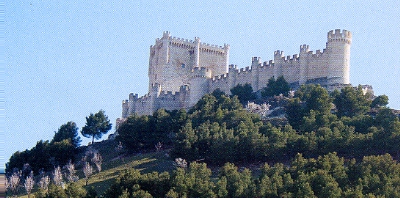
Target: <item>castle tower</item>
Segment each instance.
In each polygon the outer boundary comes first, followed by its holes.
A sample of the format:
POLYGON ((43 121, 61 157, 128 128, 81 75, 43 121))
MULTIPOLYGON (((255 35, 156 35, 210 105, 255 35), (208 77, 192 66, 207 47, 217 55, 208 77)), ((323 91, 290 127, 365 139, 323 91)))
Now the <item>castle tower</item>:
POLYGON ((282 67, 284 62, 284 52, 279 50, 278 50, 274 52, 274 68, 273 73, 274 73, 273 75, 276 80, 278 77, 283 75, 282 71, 282 67))
POLYGON ((149 70, 149 90, 152 90, 152 85, 157 84, 161 85, 162 91, 166 91, 179 92, 181 86, 188 83, 193 68, 208 68, 212 73, 212 75, 217 75, 226 74, 228 67, 229 45, 220 46, 207 44, 208 43, 202 43, 198 37, 195 37, 194 41, 180 38, 172 37, 169 32, 164 32, 162 38, 156 39, 156 43, 150 47, 149 70))
POLYGON ((326 45, 326 49, 328 56, 327 61, 328 67, 328 71, 327 78, 330 79, 331 84, 337 83, 342 84, 350 84, 350 48, 352 40, 352 35, 350 31, 344 30, 341 33, 340 29, 335 29, 337 30, 328 32, 327 38, 328 40, 326 45))
POLYGON ((261 65, 261 61, 260 57, 252 57, 252 63, 251 67, 252 71, 252 79, 251 83, 253 90, 257 91, 258 90, 260 89, 259 80, 260 82, 260 75, 259 68, 261 65))
POLYGON ((192 71, 190 76, 189 85, 190 93, 189 106, 194 106, 202 97, 203 96, 209 92, 208 87, 208 80, 212 77, 212 73, 210 69, 206 68, 202 67, 204 68, 195 67, 192 71))
POLYGON ((309 77, 308 74, 308 59, 309 45, 305 45, 305 44, 300 46, 300 53, 299 58, 300 56, 299 63, 300 61, 299 76, 299 84, 305 84, 309 77))
POLYGON ((161 92, 161 85, 157 83, 152 86, 152 87, 149 94, 150 96, 149 106, 148 111, 146 114, 146 115, 150 115, 158 109, 159 107, 156 99, 160 96, 161 92))

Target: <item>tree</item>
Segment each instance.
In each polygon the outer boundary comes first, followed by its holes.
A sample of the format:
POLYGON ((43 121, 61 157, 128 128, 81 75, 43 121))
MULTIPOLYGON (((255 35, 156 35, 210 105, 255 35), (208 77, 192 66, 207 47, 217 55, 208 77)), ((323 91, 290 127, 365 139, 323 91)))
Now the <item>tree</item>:
POLYGON ((79 198, 86 197, 87 193, 87 192, 82 186, 78 185, 75 183, 70 183, 66 189, 65 188, 65 192, 69 198, 79 198))
POLYGON ((93 169, 89 162, 85 162, 84 166, 83 167, 83 172, 85 176, 86 182, 86 186, 88 185, 88 181, 90 177, 93 173, 93 169))
POLYGON ((11 176, 7 178, 7 183, 6 187, 11 191, 13 195, 16 195, 18 192, 20 183, 21 171, 17 171, 19 172, 14 172, 11 176))
POLYGON ((55 185, 60 186, 61 186, 63 182, 62 171, 61 173, 61 169, 59 166, 55 168, 53 172, 53 181, 55 185))
POLYGON ((237 167, 233 164, 231 163, 227 163, 220 169, 219 178, 222 179, 225 177, 227 181, 226 185, 226 189, 228 193, 228 197, 253 197, 255 196, 251 194, 254 189, 254 182, 251 177, 251 171, 247 168, 242 171, 243 172, 239 172, 237 167))
POLYGON ((389 98, 388 100, 388 96, 384 95, 381 95, 379 96, 373 100, 371 104, 371 108, 384 107, 388 104, 389 98))
POLYGON ((67 194, 66 194, 64 189, 60 186, 54 185, 55 184, 50 184, 48 190, 46 198, 49 197, 54 198, 52 197, 62 198, 66 198, 68 197, 67 194))
POLYGON ((81 140, 78 134, 78 127, 77 127, 75 122, 70 121, 60 127, 56 133, 55 131, 55 134, 51 142, 52 144, 56 142, 60 142, 66 139, 70 139, 71 144, 76 148, 79 147, 81 140))
POLYGON ((261 93, 263 97, 269 97, 277 95, 282 94, 287 97, 290 90, 290 88, 289 83, 285 80, 283 76, 281 76, 276 79, 273 77, 272 77, 268 80, 267 87, 264 88, 261 93))
POLYGON ((102 157, 99 152, 95 152, 94 151, 93 156, 91 160, 93 164, 94 163, 99 173, 101 171, 101 167, 103 159, 102 158, 102 157))
POLYGON ((255 95, 253 92, 253 90, 251 84, 247 83, 243 85, 241 84, 239 84, 237 85, 231 89, 230 89, 232 96, 237 95, 238 98, 242 104, 246 103, 248 101, 255 99, 255 95))
POLYGON ((56 142, 49 147, 49 153, 51 157, 53 160, 52 165, 63 165, 67 164, 69 160, 75 161, 75 154, 76 148, 71 144, 69 139, 65 139, 59 142, 56 142))
POLYGON ((301 102, 299 98, 294 98, 289 100, 287 105, 285 106, 286 116, 291 126, 296 129, 299 129, 301 124, 302 124, 303 118, 306 114, 305 109, 302 107, 301 102))
POLYGON ((279 91, 279 94, 283 94, 284 96, 288 96, 290 90, 290 86, 288 82, 287 82, 283 76, 279 76, 275 82, 275 87, 278 93, 279 91))
POLYGON ((110 121, 103 110, 100 110, 99 112, 93 115, 92 112, 89 117, 86 117, 86 124, 82 129, 81 134, 85 137, 89 138, 92 137, 92 144, 94 143, 94 139, 98 140, 99 139, 111 129, 112 125, 110 121))
POLYGON ((336 93, 333 102, 335 105, 337 109, 337 113, 338 117, 346 116, 348 117, 352 117, 357 115, 361 115, 368 111, 370 107, 371 101, 367 99, 370 97, 366 94, 365 96, 362 91, 362 87, 358 85, 358 88, 348 87, 341 89, 341 93, 339 94, 336 93))
POLYGON ((78 176, 75 175, 76 172, 74 164, 73 164, 70 159, 69 163, 64 166, 65 169, 67 170, 66 177, 69 182, 74 182, 78 180, 79 179, 78 176))
POLYGON ((306 94, 306 96, 304 99, 306 102, 306 111, 308 112, 312 110, 314 110, 317 114, 321 115, 322 114, 327 114, 329 113, 332 106, 331 104, 331 100, 328 93, 326 89, 325 89, 319 85, 311 85, 311 89, 309 94, 306 94))
POLYGON ((154 142, 151 137, 151 128, 156 128, 150 124, 150 116, 142 115, 144 116, 138 116, 134 115, 129 117, 128 117, 126 121, 119 126, 117 131, 119 135, 116 138, 116 140, 121 142, 126 149, 131 150, 140 151, 138 150, 144 149, 153 148, 154 142))
POLYGON ((50 183, 50 177, 48 176, 45 176, 41 177, 41 178, 39 182, 39 188, 45 191, 49 190, 48 189, 48 187, 50 183))
POLYGON ((31 191, 33 188, 35 181, 34 183, 33 173, 32 171, 30 175, 26 177, 24 185, 26 191, 28 195, 28 198, 30 198, 30 195, 31 191))

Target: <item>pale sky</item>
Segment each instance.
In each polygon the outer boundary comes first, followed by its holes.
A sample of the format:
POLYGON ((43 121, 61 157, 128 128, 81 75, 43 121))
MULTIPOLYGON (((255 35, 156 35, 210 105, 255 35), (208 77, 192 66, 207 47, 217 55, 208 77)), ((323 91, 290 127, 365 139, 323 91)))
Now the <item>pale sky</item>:
MULTIPOLYGON (((353 85, 364 84, 372 85, 376 95, 389 95, 389 107, 400 109, 399 79, 400 75, 400 4, 398 0, 380 1, 304 1, 268 1, 250 2, 234 0, 230 1, 140 1, 122 0, 115 2, 93 0, 79 1, 59 1, 39 0, 21 1, 16 0, 5 3, 5 119, 0 123, 5 123, 3 141, 4 154, 0 154, 0 163, 5 164, 16 150, 22 151, 34 147, 39 140, 50 140, 61 125, 73 120, 80 129, 85 125, 85 117, 103 108, 115 127, 115 119, 121 116, 121 101, 127 99, 130 92, 142 95, 147 94, 149 49, 164 31, 170 31, 172 36, 188 39, 200 37, 202 42, 219 45, 230 44, 230 63, 243 67, 250 66, 252 56, 261 57, 262 61, 272 60, 274 50, 282 50, 287 55, 299 54, 299 45, 308 44, 313 51, 325 48, 327 31, 338 29, 345 29, 352 32, 350 81, 353 85)), ((83 145, 91 140, 82 137, 83 145)))

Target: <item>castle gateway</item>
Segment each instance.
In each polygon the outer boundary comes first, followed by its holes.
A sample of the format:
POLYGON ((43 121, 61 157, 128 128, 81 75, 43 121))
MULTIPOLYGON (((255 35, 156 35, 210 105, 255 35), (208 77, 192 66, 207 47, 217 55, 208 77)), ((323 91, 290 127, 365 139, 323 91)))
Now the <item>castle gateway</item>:
POLYGON ((141 97, 136 94, 129 94, 129 100, 122 101, 122 119, 117 120, 117 125, 131 114, 144 115, 150 115, 158 109, 174 110, 183 108, 187 109, 193 106, 204 95, 212 92, 218 88, 226 93, 230 93, 230 89, 239 84, 251 83, 253 90, 257 91, 265 87, 269 78, 283 76, 291 85, 296 86, 308 83, 318 83, 327 87, 336 87, 349 84, 350 62, 350 49, 352 38, 351 31, 335 29, 337 30, 328 32, 326 47, 323 51, 318 50, 314 53, 310 51, 308 45, 301 45, 299 54, 285 57, 283 51, 274 51, 274 60, 262 63, 259 57, 253 57, 250 67, 239 69, 234 65, 229 65, 229 45, 219 46, 202 43, 198 37, 192 40, 171 37, 170 32, 164 32, 162 38, 156 39, 155 45, 150 46, 149 71, 149 93, 141 97))

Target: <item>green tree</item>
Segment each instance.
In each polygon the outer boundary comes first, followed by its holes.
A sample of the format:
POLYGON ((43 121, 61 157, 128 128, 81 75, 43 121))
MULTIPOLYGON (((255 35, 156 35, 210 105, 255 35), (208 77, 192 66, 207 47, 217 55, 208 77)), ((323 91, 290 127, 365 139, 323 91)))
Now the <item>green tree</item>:
POLYGON ((110 121, 103 110, 100 110, 98 113, 94 114, 91 113, 89 117, 86 117, 86 124, 82 129, 81 134, 85 137, 89 138, 92 137, 92 144, 94 143, 94 139, 98 140, 99 139, 111 129, 112 125, 110 121))
POLYGON ((246 169, 241 172, 238 172, 237 168, 234 164, 230 163, 227 163, 221 168, 219 176, 220 179, 225 177, 227 181, 226 188, 228 192, 228 196, 226 197, 253 197, 255 196, 254 191, 255 185, 253 180, 252 179, 250 170, 246 169))
POLYGON ((197 159, 198 155, 197 149, 192 146, 197 142, 197 137, 192 127, 192 123, 191 120, 187 120, 187 122, 186 123, 178 133, 176 138, 174 142, 174 146, 172 151, 172 156, 177 158, 181 157, 185 158, 189 160, 193 160, 197 159))
POLYGON ((294 184, 295 192, 295 197, 301 198, 305 198, 314 197, 314 193, 310 184, 310 177, 302 172, 300 172, 300 173, 294 184))
POLYGON ((377 97, 372 101, 371 106, 371 108, 377 108, 384 107, 388 104, 389 100, 388 96, 384 95, 381 95, 377 97))
POLYGON ((251 84, 247 83, 243 85, 241 84, 239 84, 237 85, 231 89, 230 89, 232 96, 236 95, 242 104, 246 103, 248 101, 253 100, 255 99, 255 95, 253 92, 253 90, 251 84))
POLYGON ((226 93, 222 91, 218 88, 214 90, 211 94, 212 95, 218 99, 219 98, 222 96, 225 96, 226 94, 226 93))
POLYGON ((283 76, 279 76, 276 80, 274 79, 276 78, 272 77, 268 80, 267 87, 264 88, 261 93, 263 97, 269 97, 277 95, 282 94, 287 97, 290 90, 290 88, 289 83, 285 80, 283 76))
POLYGON ((342 88, 340 94, 336 94, 336 95, 333 101, 336 107, 338 117, 346 116, 348 117, 352 117, 357 115, 361 115, 368 111, 370 107, 371 102, 372 101, 368 100, 369 95, 367 93, 365 96, 360 85, 358 88, 348 87, 342 88))
POLYGON ((300 127, 300 126, 302 123, 303 118, 306 114, 305 110, 302 106, 300 99, 297 96, 296 98, 290 99, 285 107, 286 117, 292 127, 298 130, 300 127))
POLYGON ((206 164, 202 163, 192 162, 188 169, 178 168, 174 172, 171 183, 172 183, 171 189, 166 196, 171 197, 215 197, 214 191, 214 183, 210 179, 211 174, 211 170, 207 168, 206 164))
POLYGON ((332 106, 332 101, 326 89, 322 87, 319 85, 310 84, 308 85, 302 85, 299 90, 295 92, 295 97, 301 98, 300 99, 300 100, 305 102, 305 109, 306 113, 309 113, 312 109, 317 115, 322 114, 327 114, 329 113, 332 106))
POLYGON ((65 139, 59 142, 55 142, 49 146, 49 152, 50 156, 54 159, 53 165, 63 165, 67 164, 69 160, 75 161, 75 147, 71 144, 70 139, 65 139))
POLYGON ((46 198, 66 198, 68 197, 64 189, 60 186, 54 185, 55 184, 50 184, 48 190, 47 195, 46 193, 46 198))
POLYGON ((322 170, 317 170, 313 175, 311 179, 312 181, 311 185, 314 192, 317 197, 325 197, 329 198, 338 197, 336 198, 342 197, 341 194, 342 192, 338 184, 332 176, 327 173, 329 172, 322 170))
POLYGON ((65 190, 65 192, 69 198, 81 198, 86 197, 87 192, 86 189, 73 182, 68 185, 68 186, 65 190))
POLYGON ((70 139, 71 144, 76 148, 79 147, 81 140, 78 134, 78 127, 77 127, 75 122, 70 121, 65 124, 62 125, 55 134, 51 142, 52 144, 56 142, 60 142, 66 139, 70 139))
POLYGON ((165 145, 171 145, 171 139, 167 136, 174 132, 176 133, 178 131, 173 131, 174 129, 174 125, 179 123, 173 123, 174 120, 172 118, 169 112, 164 109, 158 109, 157 111, 153 113, 153 115, 150 120, 150 126, 154 127, 150 127, 151 131, 149 131, 151 138, 148 140, 151 145, 150 146, 152 147, 159 142, 160 142, 165 145))
MULTIPOLYGON (((130 150, 137 151, 141 149, 154 148, 153 141, 151 137, 153 132, 150 128, 150 116, 138 116, 135 115, 128 117, 126 121, 121 124, 118 128, 117 133, 118 131, 118 135, 115 140, 122 142, 125 148, 130 150)), ((154 125, 152 128, 154 129, 154 125)))
POLYGON ((313 110, 318 114, 328 114, 330 111, 332 106, 331 102, 332 102, 330 97, 326 89, 325 89, 319 85, 314 85, 312 88, 310 93, 306 95, 305 99, 307 111, 309 111, 313 110))

